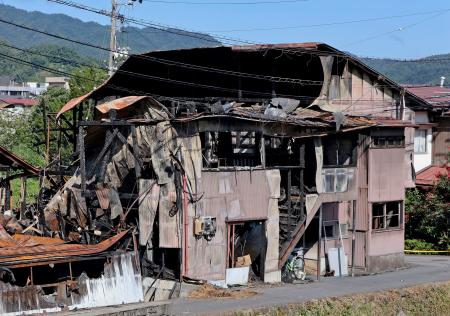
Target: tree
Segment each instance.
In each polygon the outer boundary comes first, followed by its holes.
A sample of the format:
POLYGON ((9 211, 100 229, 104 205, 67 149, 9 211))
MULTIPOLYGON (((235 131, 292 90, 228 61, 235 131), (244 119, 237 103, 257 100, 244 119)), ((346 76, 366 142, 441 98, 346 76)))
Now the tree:
POLYGON ((78 97, 87 93, 95 89, 106 80, 108 76, 106 71, 98 68, 86 67, 83 66, 74 70, 72 74, 73 76, 69 82, 70 90, 70 94, 71 98, 78 97))
POLYGON ((446 176, 440 176, 438 183, 428 192, 424 192, 417 189, 409 190, 406 194, 405 209, 408 220, 406 222, 406 239, 417 239, 434 244, 436 248, 445 250, 449 249, 450 241, 449 231, 450 223, 450 177, 446 176))
MULTIPOLYGON (((57 113, 71 99, 86 94, 102 83, 107 77, 107 72, 97 68, 81 67, 75 70, 72 74, 73 75, 69 81, 69 90, 62 88, 51 88, 41 96, 39 104, 33 108, 29 123, 30 129, 30 133, 33 139, 32 145, 36 153, 42 157, 46 156, 45 149, 46 136, 48 127, 44 116, 49 113, 57 113)), ((61 140, 61 159, 69 158, 72 153, 72 147, 69 139, 63 134, 61 140)), ((57 153, 57 133, 51 133, 50 142, 50 148, 49 153, 54 156, 48 158, 50 163, 57 153)), ((68 128, 68 124, 60 120, 61 128, 68 128)), ((55 124, 51 124, 51 128, 55 128, 55 124)))

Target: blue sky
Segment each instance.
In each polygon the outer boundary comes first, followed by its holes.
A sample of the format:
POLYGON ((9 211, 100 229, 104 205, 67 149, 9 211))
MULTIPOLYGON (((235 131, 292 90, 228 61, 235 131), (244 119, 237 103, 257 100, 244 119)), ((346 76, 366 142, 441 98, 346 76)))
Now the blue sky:
MULTIPOLYGON (((439 53, 450 53, 450 0, 379 0, 375 1, 359 0, 308 0, 300 2, 251 5, 201 5, 176 3, 158 3, 151 0, 144 0, 144 4, 137 4, 132 8, 121 9, 125 15, 197 31, 210 32, 260 43, 278 43, 316 41, 325 42, 340 49, 362 56, 405 58, 416 58, 439 53), (311 26, 319 24, 350 21, 393 16, 405 16, 388 19, 347 24, 324 26, 311 26)), ((0 2, 28 10, 36 10, 48 13, 64 13, 85 21, 95 21, 102 24, 108 24, 108 18, 41 0, 0 0, 0 2)), ((110 0, 72 0, 93 7, 106 9, 110 7, 110 0)), ((251 2, 259 0, 185 0, 193 2, 251 2)))

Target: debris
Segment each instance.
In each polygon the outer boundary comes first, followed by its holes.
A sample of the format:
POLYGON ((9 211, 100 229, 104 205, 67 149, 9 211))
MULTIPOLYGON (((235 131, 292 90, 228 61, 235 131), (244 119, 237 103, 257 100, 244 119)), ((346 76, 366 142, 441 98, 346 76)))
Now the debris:
POLYGON ((245 298, 252 297, 258 294, 258 292, 247 289, 220 289, 209 284, 204 284, 190 293, 188 297, 194 299, 220 298, 245 298))

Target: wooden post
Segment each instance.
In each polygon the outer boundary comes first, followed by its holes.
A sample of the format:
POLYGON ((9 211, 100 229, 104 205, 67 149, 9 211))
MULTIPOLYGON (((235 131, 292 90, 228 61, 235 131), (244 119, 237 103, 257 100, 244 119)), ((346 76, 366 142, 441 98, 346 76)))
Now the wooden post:
POLYGON ((26 176, 22 176, 21 179, 21 186, 20 199, 21 203, 20 208, 20 219, 24 219, 25 217, 26 202, 27 190, 27 178, 26 176))
POLYGON ((47 130, 46 131, 46 153, 45 157, 46 161, 46 165, 48 165, 50 162, 50 144, 51 130, 50 121, 48 115, 45 116, 47 130))
POLYGON ((260 140, 259 144, 261 164, 264 169, 266 166, 266 160, 265 143, 265 139, 264 134, 261 133, 260 136, 260 140))
POLYGON ((86 172, 85 157, 84 136, 84 130, 82 126, 79 126, 78 140, 79 148, 80 167, 81 183, 81 192, 82 196, 85 196, 86 190, 86 172))
POLYGON ((139 159, 140 155, 137 138, 136 128, 135 125, 132 125, 131 128, 132 137, 132 141, 134 156, 135 167, 136 181, 141 177, 141 172, 140 163, 139 159))

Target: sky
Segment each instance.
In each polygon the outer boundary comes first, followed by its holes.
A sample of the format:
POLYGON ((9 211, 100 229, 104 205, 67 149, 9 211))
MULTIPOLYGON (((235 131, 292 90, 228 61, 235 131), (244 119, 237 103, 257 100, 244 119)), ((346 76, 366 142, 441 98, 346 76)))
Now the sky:
MULTIPOLYGON (((280 3, 253 4, 261 0, 143 0, 142 4, 137 3, 133 6, 123 6, 120 11, 127 16, 190 30, 210 33, 257 43, 323 42, 360 56, 410 59, 445 53, 450 53, 450 0, 378 0, 374 1, 362 0, 272 0, 280 3)), ((0 0, 0 3, 6 4, 30 11, 34 10, 49 13, 63 13, 85 21, 93 21, 103 24, 110 24, 106 17, 42 0, 0 0)), ((111 0, 71 0, 94 8, 110 9, 111 0)), ((125 3, 129 0, 118 0, 125 3)))

